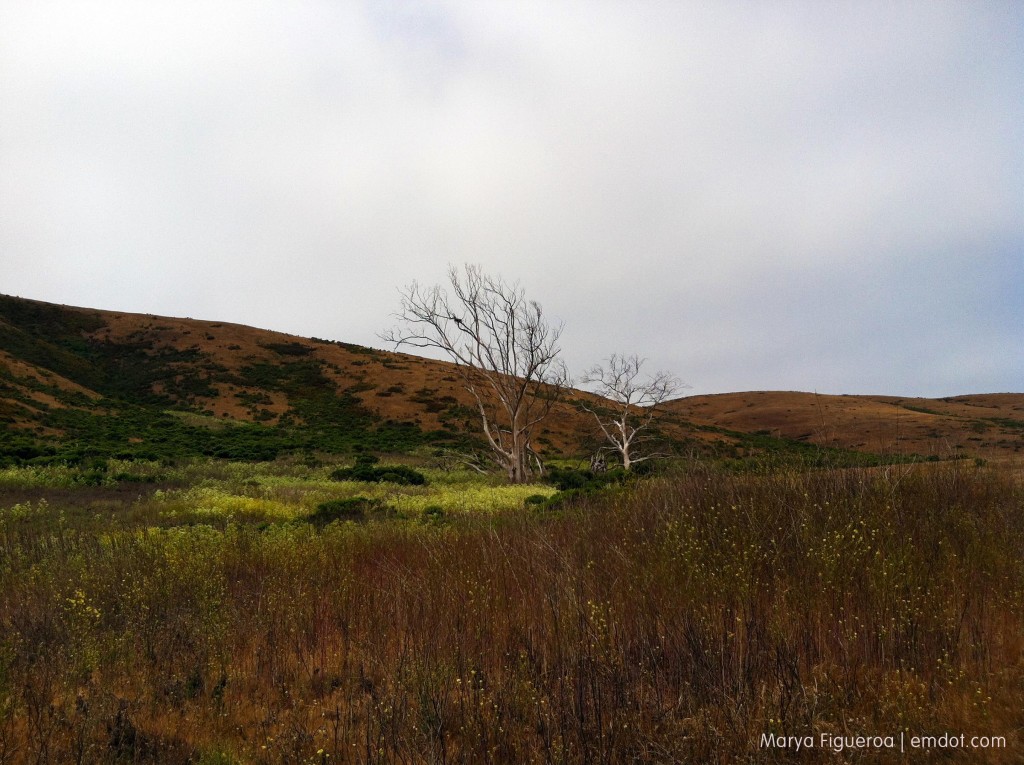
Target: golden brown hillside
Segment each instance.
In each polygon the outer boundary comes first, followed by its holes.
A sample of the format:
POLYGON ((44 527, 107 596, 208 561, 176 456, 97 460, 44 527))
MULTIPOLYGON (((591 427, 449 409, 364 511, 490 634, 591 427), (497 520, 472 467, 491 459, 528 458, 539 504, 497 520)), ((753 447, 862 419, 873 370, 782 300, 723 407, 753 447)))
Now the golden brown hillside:
MULTIPOLYGON (((200 443, 195 448, 203 454, 274 454, 281 450, 366 447, 385 450, 480 435, 478 418, 452 364, 411 355, 296 336, 230 323, 123 313, 65 306, 0 296, 0 424, 10 453, 32 455, 12 441, 12 434, 48 442, 65 437, 76 441, 86 453, 97 431, 116 454, 119 443, 130 451, 173 453, 172 443, 207 438, 196 430, 217 431, 244 423, 278 426, 274 448, 251 450, 247 445, 266 431, 245 434, 245 444, 200 443), (188 432, 175 432, 174 421, 194 428, 188 432)), ((742 434, 763 434, 810 444, 884 454, 948 457, 958 454, 994 456, 1016 454, 1024 448, 1024 394, 969 395, 937 400, 888 396, 840 396, 793 392, 750 392, 684 397, 668 404, 661 431, 681 452, 708 447, 727 456, 746 455, 759 448, 742 434)), ((535 447, 550 454, 587 454, 603 442, 590 415, 578 410, 570 400, 559 404, 535 437, 535 447)), ((575 391, 593 403, 599 398, 575 391)))
POLYGON ((817 444, 885 454, 916 454, 944 458, 956 453, 997 456, 1018 453, 1024 450, 1024 394, 1013 393, 968 395, 939 399, 886 396, 840 395, 770 391, 695 396, 678 399, 670 404, 672 412, 692 422, 751 433, 765 430, 772 435, 817 444))
MULTIPOLYGON (((11 298, 0 298, 0 414, 9 428, 48 437, 61 434, 61 418, 52 416, 54 410, 95 411, 111 398, 169 410, 206 414, 205 424, 255 423, 288 426, 321 425, 332 417, 358 418, 357 427, 369 427, 366 416, 379 425, 413 428, 417 431, 479 435, 479 420, 452 364, 406 354, 306 338, 231 323, 135 314, 62 306, 11 298), (332 399, 338 406, 323 406, 332 399)), ((593 449, 597 430, 591 418, 567 401, 557 405, 535 435, 535 447, 542 452, 566 454, 593 449)), ((679 424, 671 426, 673 438, 706 440, 710 437, 679 424)), ((575 397, 597 402, 596 396, 575 391, 575 397)))

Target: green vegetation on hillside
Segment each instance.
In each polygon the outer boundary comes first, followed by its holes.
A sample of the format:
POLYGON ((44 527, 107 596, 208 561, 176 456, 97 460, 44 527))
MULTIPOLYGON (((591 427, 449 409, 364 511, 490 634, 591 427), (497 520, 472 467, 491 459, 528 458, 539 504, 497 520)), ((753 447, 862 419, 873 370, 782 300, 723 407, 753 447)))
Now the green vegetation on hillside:
MULTIPOLYGON (((261 355, 239 357, 230 370, 198 341, 184 347, 180 338, 192 330, 175 330, 174 347, 158 319, 142 319, 133 334, 115 343, 106 339, 103 314, 0 296, 0 350, 40 370, 36 375, 16 371, 16 366, 0 368, 0 466, 85 461, 96 457, 172 461, 200 457, 261 461, 296 453, 348 454, 370 451, 401 454, 430 444, 464 453, 488 451, 481 442, 478 413, 461 405, 450 389, 393 384, 376 390, 364 370, 369 360, 390 370, 406 368, 385 353, 344 343, 336 343, 361 357, 345 369, 319 358, 316 349, 327 341, 260 340, 261 355), (427 432, 416 421, 382 419, 363 405, 359 395, 373 389, 378 398, 401 396, 426 414, 437 417, 441 429, 427 432), (214 415, 210 408, 217 399, 229 399, 228 411, 241 411, 243 420, 214 415), (59 377, 81 387, 83 391, 60 381, 59 377)), ((668 415, 651 424, 647 451, 716 460, 732 471, 755 471, 795 465, 829 468, 891 464, 922 459, 906 454, 877 455, 853 450, 824 447, 762 433, 751 434, 704 426, 697 428, 722 436, 717 443, 700 442, 684 435, 696 427, 668 415)), ((545 459, 580 455, 602 446, 581 429, 578 455, 559 454, 542 428, 533 441, 545 459)), ((1012 432, 1020 422, 1006 418, 985 420, 1012 432)))
POLYGON ((722 467, 739 472, 756 472, 771 471, 794 466, 825 469, 856 467, 875 467, 883 465, 916 463, 926 460, 918 454, 879 454, 836 447, 823 446, 799 440, 775 436, 765 431, 746 433, 721 429, 712 429, 734 438, 736 445, 732 451, 742 450, 745 456, 720 455, 722 467))
POLYGON ((381 421, 356 399, 357 385, 343 390, 325 373, 326 363, 310 357, 311 347, 298 343, 271 343, 264 346, 279 356, 277 362, 254 361, 233 373, 205 356, 198 345, 182 350, 154 345, 154 339, 141 330, 133 340, 115 344, 86 336, 104 326, 99 315, 0 296, 0 349, 102 395, 96 402, 81 393, 2 370, 0 392, 12 398, 14 408, 0 415, 10 421, 30 410, 38 427, 60 435, 43 438, 34 432, 6 427, 0 432, 0 465, 45 461, 74 461, 94 457, 153 459, 181 459, 193 456, 212 456, 229 459, 268 460, 285 453, 317 451, 342 454, 364 449, 391 452, 410 450, 424 444, 462 444, 466 437, 446 431, 424 432, 411 423, 381 421), (240 400, 252 402, 257 422, 210 428, 178 415, 184 412, 204 414, 200 399, 217 396, 216 384, 241 388, 240 400), (255 411, 268 392, 285 393, 290 408, 273 424, 274 414, 255 411), (47 406, 19 390, 44 392, 63 406, 47 406))

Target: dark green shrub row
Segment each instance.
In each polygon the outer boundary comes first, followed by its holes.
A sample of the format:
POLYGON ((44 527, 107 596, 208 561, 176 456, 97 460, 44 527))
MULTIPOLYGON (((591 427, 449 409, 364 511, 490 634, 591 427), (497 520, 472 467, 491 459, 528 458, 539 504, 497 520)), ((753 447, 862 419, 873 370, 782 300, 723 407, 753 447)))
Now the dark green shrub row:
POLYGON ((330 500, 318 505, 316 511, 304 519, 321 529, 334 521, 364 521, 370 512, 379 508, 379 502, 363 497, 352 497, 344 499, 330 500))
POLYGON ((545 477, 545 482, 553 486, 560 491, 564 491, 576 489, 591 490, 598 490, 612 483, 621 483, 626 473, 620 469, 615 469, 601 473, 596 473, 592 471, 569 468, 556 468, 549 469, 545 477))
POLYGON ((622 467, 600 472, 583 469, 551 467, 544 476, 544 481, 558 489, 557 493, 549 497, 541 495, 531 495, 525 499, 526 506, 538 509, 552 510, 564 507, 570 500, 596 493, 655 475, 659 469, 656 460, 645 460, 635 464, 631 470, 626 472, 622 467))
POLYGON ((360 481, 378 483, 391 483, 403 485, 426 485, 427 481, 423 474, 412 468, 400 465, 376 466, 378 458, 366 455, 360 455, 357 459, 355 465, 350 468, 341 468, 332 472, 331 479, 339 481, 360 481))

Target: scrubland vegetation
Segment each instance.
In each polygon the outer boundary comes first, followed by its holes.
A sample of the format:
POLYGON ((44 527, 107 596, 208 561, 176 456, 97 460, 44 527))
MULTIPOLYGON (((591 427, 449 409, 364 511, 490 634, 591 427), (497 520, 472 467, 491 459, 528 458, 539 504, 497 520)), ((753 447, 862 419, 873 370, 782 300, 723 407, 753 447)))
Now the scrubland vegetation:
POLYGON ((912 761, 1019 762, 1024 688, 1024 494, 1015 471, 958 462, 863 469, 727 471, 699 462, 583 495, 561 494, 547 485, 499 486, 473 474, 415 467, 426 478, 422 485, 335 480, 336 466, 296 459, 261 464, 200 461, 170 466, 153 461, 7 468, 0 479, 0 763, 570 763, 897 762, 900 754, 762 749, 762 733, 997 734, 1009 737, 1003 749, 919 752, 912 761), (320 505, 361 498, 366 512, 331 522, 313 522, 320 505))
POLYGON ((128 764, 261 765, 520 763, 1021 762, 1024 686, 1024 495, 1020 469, 1001 461, 1019 452, 1022 403, 1012 394, 932 400, 759 394, 668 402, 680 383, 668 373, 642 374, 640 357, 613 355, 584 376, 604 398, 570 390, 554 325, 517 285, 468 267, 449 272, 450 289, 407 287, 390 341, 446 353, 456 366, 339 343, 300 339, 233 325, 75 309, 0 296, 0 747, 0 765, 128 764), (976 750, 934 746, 909 753, 828 746, 821 737, 900 735, 998 736, 999 745, 976 750), (564 455, 584 455, 596 472, 581 470, 564 455), (617 455, 606 472, 601 452, 617 455))

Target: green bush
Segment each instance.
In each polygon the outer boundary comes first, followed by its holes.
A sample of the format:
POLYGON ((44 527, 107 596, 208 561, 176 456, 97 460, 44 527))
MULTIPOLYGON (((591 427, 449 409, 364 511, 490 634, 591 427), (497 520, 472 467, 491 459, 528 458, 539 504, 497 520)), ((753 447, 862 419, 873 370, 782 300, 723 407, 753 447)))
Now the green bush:
POLYGON ((365 520, 368 512, 374 508, 376 504, 373 500, 363 497, 353 497, 344 499, 330 500, 319 504, 315 512, 307 516, 306 520, 321 528, 335 521, 345 521, 350 520, 354 521, 365 520))
POLYGON ((440 505, 430 505, 425 507, 422 513, 422 522, 430 524, 439 524, 445 522, 445 513, 443 509, 440 505))
POLYGON ((657 460, 653 459, 649 459, 635 463, 631 467, 632 474, 638 477, 646 477, 654 475, 658 472, 659 466, 657 460))
POLYGON ((552 468, 546 477, 546 481, 560 491, 566 491, 571 489, 582 488, 592 481, 595 474, 590 471, 586 471, 567 468, 562 469, 558 468, 552 468))
POLYGON ((378 458, 361 455, 352 468, 341 468, 331 472, 331 479, 341 481, 360 481, 378 483, 390 483, 402 485, 414 485, 421 486, 427 483, 426 477, 418 471, 407 466, 397 465, 391 465, 380 467, 374 466, 378 458))
POLYGON ((565 509, 566 506, 576 501, 585 499, 594 494, 595 490, 586 488, 572 488, 560 491, 553 495, 547 498, 543 505, 537 505, 535 509, 545 511, 557 511, 565 509))
POLYGON ((603 473, 595 473, 589 470, 581 470, 570 468, 555 468, 549 470, 544 480, 560 491, 578 490, 589 491, 599 490, 611 484, 622 483, 628 474, 620 468, 610 470, 603 473))

